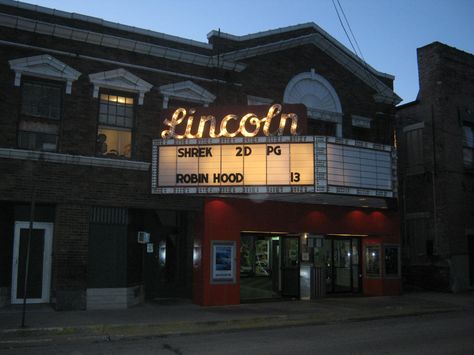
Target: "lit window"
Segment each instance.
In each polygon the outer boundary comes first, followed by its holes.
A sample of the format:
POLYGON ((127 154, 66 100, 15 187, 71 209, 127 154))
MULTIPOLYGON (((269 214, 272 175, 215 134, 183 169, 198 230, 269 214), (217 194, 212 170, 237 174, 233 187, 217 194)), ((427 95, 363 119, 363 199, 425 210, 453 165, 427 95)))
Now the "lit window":
POLYGON ((400 273, 399 268, 399 247, 397 246, 387 246, 384 248, 385 274, 387 276, 398 277, 400 273))
POLYGON ((105 155, 109 157, 115 157, 130 158, 131 154, 132 136, 134 100, 133 98, 121 96, 105 94, 100 94, 99 123, 97 141, 97 153, 100 155, 105 155))
POLYGON ((380 246, 376 245, 372 246, 367 246, 366 249, 366 275, 369 276, 380 276, 380 246))
POLYGON ((61 115, 61 108, 62 86, 52 84, 38 81, 39 82, 23 82, 22 87, 21 118, 19 123, 18 138, 18 147, 26 149, 48 151, 56 151, 58 142, 59 122, 61 115))

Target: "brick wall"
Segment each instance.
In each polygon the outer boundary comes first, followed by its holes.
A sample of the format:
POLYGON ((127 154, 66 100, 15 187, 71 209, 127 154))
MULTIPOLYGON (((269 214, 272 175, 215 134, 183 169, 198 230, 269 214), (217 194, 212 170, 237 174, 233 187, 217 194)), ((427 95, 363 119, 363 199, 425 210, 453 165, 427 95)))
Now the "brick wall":
POLYGON ((474 91, 474 56, 438 42, 435 42, 417 50, 418 58, 420 89, 417 102, 399 108, 398 113, 403 125, 412 124, 414 119, 425 123, 423 132, 425 177, 401 176, 401 185, 405 184, 407 193, 402 205, 406 205, 406 213, 424 211, 429 212, 429 223, 433 228, 427 231, 433 234, 419 237, 434 240, 434 257, 413 259, 406 265, 414 267, 415 281, 433 289, 439 283, 452 290, 457 289, 466 283, 468 272, 458 265, 467 264, 467 239, 466 232, 474 227, 474 209, 472 204, 473 198, 474 174, 463 166, 463 144, 462 121, 458 112, 467 108, 473 109, 474 91), (423 277, 418 277, 420 268, 427 271, 423 277), (422 266, 420 260, 426 260, 422 266))
MULTIPOLYGON (((99 46, 5 27, 0 27, 1 40, 20 44, 20 46, 2 44, 0 52, 0 148, 16 148, 21 96, 21 88, 13 86, 15 74, 8 65, 9 60, 45 54, 49 54, 83 74, 72 85, 71 95, 63 93, 63 106, 60 127, 58 152, 73 155, 95 156, 99 100, 93 97, 93 87, 88 74, 123 68, 154 86, 145 96, 143 105, 135 105, 132 159, 147 162, 151 161, 151 140, 160 136, 162 97, 158 86, 190 80, 217 96, 213 105, 247 104, 247 95, 267 97, 281 104, 286 84, 296 75, 313 68, 333 85, 341 101, 344 118, 344 135, 348 138, 352 137, 351 114, 374 118, 373 127, 368 135, 375 142, 388 144, 392 141, 390 116, 393 105, 373 102, 374 90, 322 51, 311 45, 291 48, 242 60, 248 66, 241 72, 177 61, 115 48, 99 46), (375 117, 375 112, 386 112, 385 116, 375 117)), ((199 211, 202 207, 202 198, 150 195, 150 171, 53 163, 41 159, 35 160, 0 159, 0 201, 29 202, 35 188, 37 204, 48 204, 56 207, 54 239, 53 294, 59 309, 85 308, 88 240, 89 229, 88 218, 90 209, 94 206, 148 209, 199 211)), ((0 5, 0 11, 82 29, 120 36, 179 49, 185 49, 198 54, 210 54, 214 50, 179 41, 126 32, 122 29, 106 27, 79 19, 68 19, 0 5)), ((302 28, 297 30, 242 42, 222 40, 219 50, 234 50, 315 33, 315 28, 302 28)), ((192 231, 183 231, 188 241, 184 254, 192 254, 192 231)), ((381 78, 385 83, 391 85, 391 80, 381 78)), ((190 274, 181 275, 190 282, 190 274)))
POLYGON ((81 205, 59 204, 56 207, 56 215, 54 237, 54 246, 52 288, 56 301, 57 308, 63 309, 85 309, 85 299, 88 251, 89 215, 89 207, 81 205))

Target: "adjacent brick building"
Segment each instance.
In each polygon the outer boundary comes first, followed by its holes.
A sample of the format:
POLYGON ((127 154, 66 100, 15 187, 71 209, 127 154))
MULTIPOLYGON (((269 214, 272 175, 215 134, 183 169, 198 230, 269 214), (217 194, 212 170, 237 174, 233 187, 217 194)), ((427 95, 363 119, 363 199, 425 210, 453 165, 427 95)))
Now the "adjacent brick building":
POLYGON ((417 49, 420 89, 416 100, 397 107, 397 113, 400 124, 399 136, 400 152, 399 166, 400 180, 400 193, 403 227, 403 262, 407 282, 412 285, 455 292, 465 290, 472 286, 474 281, 474 168, 473 152, 474 144, 474 56, 470 54, 438 42, 417 49))
MULTIPOLYGON (((326 261, 319 263, 326 291, 372 294, 395 294, 400 292, 399 225, 396 198, 397 190, 393 134, 395 106, 400 100, 393 90, 393 77, 368 66, 313 22, 239 37, 214 31, 208 34, 209 44, 19 2, 0 0, 0 303, 20 303, 24 294, 26 244, 30 240, 31 264, 38 267, 29 269, 28 302, 52 303, 58 309, 81 309, 126 307, 151 298, 184 297, 202 305, 238 303, 243 297, 239 273, 227 285, 210 281, 213 242, 221 240, 231 241, 237 270, 247 261, 252 262, 245 277, 270 284, 272 296, 299 297, 299 263, 314 261, 323 244, 326 261), (151 177, 152 141, 161 137, 163 122, 175 108, 207 107, 225 112, 252 110, 277 104, 304 104, 300 132, 319 145, 322 158, 318 163, 320 184, 307 187, 311 193, 213 195, 177 193, 152 194, 151 177), (357 155, 355 183, 344 182, 350 164, 342 161, 333 180, 329 179, 326 157, 330 149, 357 155), (273 270, 273 279, 269 279, 270 266, 256 262, 255 248, 266 246, 266 257, 288 250, 293 274, 273 270), (137 235, 150 237, 147 247, 137 242, 137 235), (243 244, 252 249, 249 259, 243 259, 243 244), (364 164, 372 167, 366 178, 360 171, 364 164), (363 161, 364 154, 374 158, 363 161), (331 268, 322 267, 328 260, 331 268)), ((283 263, 283 255, 266 261, 283 263)))

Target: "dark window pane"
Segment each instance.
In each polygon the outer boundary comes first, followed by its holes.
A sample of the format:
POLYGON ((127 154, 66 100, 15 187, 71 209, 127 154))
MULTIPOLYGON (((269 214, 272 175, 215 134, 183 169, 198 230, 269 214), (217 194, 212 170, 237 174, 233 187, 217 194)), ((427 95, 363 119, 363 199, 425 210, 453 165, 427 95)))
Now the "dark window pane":
POLYGON ((21 110, 22 114, 38 117, 53 119, 60 119, 61 88, 47 84, 41 83, 24 83, 22 87, 22 103, 21 110))
POLYGON ((380 274, 380 247, 378 246, 367 246, 366 249, 366 274, 369 276, 379 276, 380 274))
POLYGON ((101 115, 107 115, 108 107, 109 106, 105 103, 101 102, 100 107, 100 111, 99 111, 101 115))
POLYGON ((125 116, 125 106, 121 104, 118 104, 117 107, 117 116, 125 116))
POLYGON ((385 271, 386 275, 391 276, 398 276, 399 272, 399 251, 398 247, 385 247, 385 271))
POLYGON ((47 134, 37 132, 19 131, 18 138, 18 144, 19 148, 34 150, 49 151, 57 151, 57 135, 47 134))
MULTIPOLYGON (((43 274, 44 235, 44 229, 32 229, 30 243, 30 247, 28 271, 27 294, 27 298, 42 298, 43 274)), ((24 298, 24 285, 26 265, 26 260, 29 231, 28 229, 21 229, 20 234, 19 257, 17 287, 17 298, 24 298)))

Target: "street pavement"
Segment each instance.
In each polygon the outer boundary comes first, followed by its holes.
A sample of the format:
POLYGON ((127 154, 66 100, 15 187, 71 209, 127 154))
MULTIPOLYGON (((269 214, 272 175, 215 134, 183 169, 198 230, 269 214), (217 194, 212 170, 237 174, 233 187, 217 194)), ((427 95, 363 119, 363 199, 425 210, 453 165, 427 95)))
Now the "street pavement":
POLYGON ((412 316, 418 315, 465 311, 472 313, 474 309, 474 291, 456 294, 431 292, 411 292, 398 296, 372 297, 328 297, 310 301, 294 300, 213 307, 202 307, 183 300, 172 300, 168 302, 148 302, 142 305, 123 310, 56 311, 47 305, 27 305, 26 328, 20 328, 22 312, 21 306, 10 306, 0 310, 0 349, 14 348, 29 345, 75 341, 101 341, 157 337, 190 334, 204 334, 252 329, 268 329, 307 325, 330 324, 412 316))

